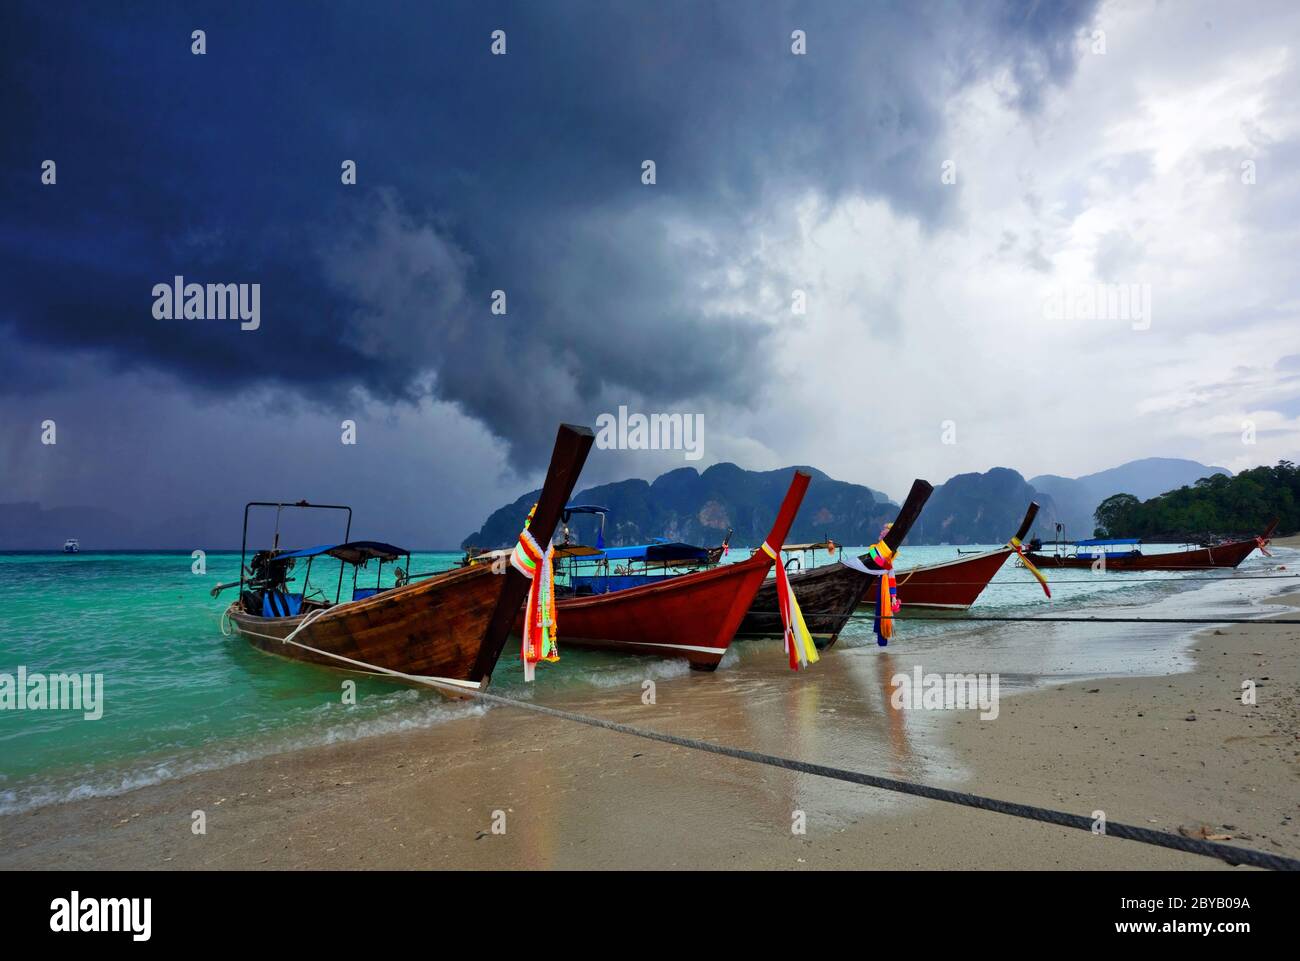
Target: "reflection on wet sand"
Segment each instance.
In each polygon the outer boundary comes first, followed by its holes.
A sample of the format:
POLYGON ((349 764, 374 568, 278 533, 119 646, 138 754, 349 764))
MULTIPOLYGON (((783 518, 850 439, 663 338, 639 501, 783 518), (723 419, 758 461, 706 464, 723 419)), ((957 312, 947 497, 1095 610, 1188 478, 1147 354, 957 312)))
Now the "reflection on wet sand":
MULTIPOLYGON (((884 651, 828 652, 808 671, 790 672, 778 642, 750 642, 726 668, 713 674, 696 674, 657 681, 655 705, 641 704, 642 685, 596 692, 565 691, 559 701, 568 709, 650 729, 778 756, 914 780, 953 774, 946 747, 933 738, 925 742, 923 732, 939 729, 930 719, 910 719, 890 705, 890 679, 910 667, 905 658, 884 651), (920 731, 927 749, 918 751, 914 741, 920 731)), ((805 811, 809 820, 838 825, 859 820, 862 816, 912 802, 897 795, 771 767, 746 764, 720 758, 708 764, 711 774, 705 783, 697 776, 685 804, 725 805, 731 815, 761 831, 789 830, 793 811, 805 811)), ((630 740, 627 751, 645 753, 643 768, 661 767, 670 780, 680 749, 640 745, 630 740)), ((568 794, 552 792, 548 797, 557 804, 554 817, 605 820, 610 812, 588 810, 578 796, 572 808, 557 801, 568 794)), ((529 778, 547 773, 555 781, 560 772, 544 770, 544 760, 534 755, 521 760, 529 778)), ((609 829, 627 830, 613 816, 609 829)))
POLYGON ((893 656, 883 650, 875 657, 877 678, 885 717, 886 717, 893 763, 891 774, 898 778, 908 778, 912 772, 913 753, 907 732, 907 722, 905 710, 894 705, 892 697, 893 689, 891 680, 897 673, 893 656))

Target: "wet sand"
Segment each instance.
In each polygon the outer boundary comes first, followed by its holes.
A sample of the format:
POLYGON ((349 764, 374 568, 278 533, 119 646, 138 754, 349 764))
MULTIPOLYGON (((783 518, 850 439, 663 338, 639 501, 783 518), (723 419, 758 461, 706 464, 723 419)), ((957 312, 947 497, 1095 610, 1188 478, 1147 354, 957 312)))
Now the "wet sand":
MULTIPOLYGON (((429 728, 274 756, 129 792, 0 817, 0 868, 411 868, 702 868, 1157 868, 1234 870, 1216 861, 936 802, 922 801, 671 746, 503 707, 429 728), (192 831, 196 810, 206 817, 206 835, 192 831), (792 832, 799 811, 807 833, 792 832)), ((568 693, 549 703, 575 711, 705 740, 965 790, 1165 830, 1203 828, 1259 849, 1300 857, 1300 628, 1255 624, 1203 631, 1192 644, 1193 671, 1165 676, 1115 677, 1053 684, 1008 696, 1006 680, 997 721, 980 721, 973 712, 892 710, 888 703, 888 679, 920 663, 928 670, 997 668, 997 634, 985 630, 980 644, 867 647, 835 649, 806 674, 790 675, 775 643, 749 648, 719 672, 657 681, 654 704, 643 704, 641 685, 568 693), (1245 677, 1258 683, 1258 705, 1243 706, 1239 693, 1245 677)), ((1277 600, 1300 608, 1300 593, 1277 600)))

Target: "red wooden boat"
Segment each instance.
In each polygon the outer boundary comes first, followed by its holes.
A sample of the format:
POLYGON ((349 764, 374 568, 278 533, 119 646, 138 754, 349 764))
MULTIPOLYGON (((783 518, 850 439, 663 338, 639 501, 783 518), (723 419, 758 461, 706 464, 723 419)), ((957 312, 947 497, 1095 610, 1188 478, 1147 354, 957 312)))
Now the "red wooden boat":
MULTIPOLYGON (((466 566, 418 580, 402 577, 398 587, 353 592, 352 600, 325 600, 304 581, 301 593, 290 594, 288 574, 299 559, 326 553, 354 566, 367 559, 390 559, 405 551, 375 542, 352 542, 299 551, 262 550, 253 558, 254 576, 214 589, 238 585, 241 595, 225 612, 229 623, 255 647, 272 654, 331 668, 381 674, 410 684, 433 679, 445 686, 475 690, 486 686, 531 586, 529 578, 509 564, 466 566)), ((550 465, 529 529, 541 544, 549 542, 595 437, 587 427, 560 426, 550 465)), ((265 505, 278 508, 316 506, 303 503, 265 505)))
POLYGON ((1134 541, 1134 550, 1130 553, 1107 552, 1101 542, 1083 542, 1080 546, 1094 546, 1101 548, 1095 552, 1077 552, 1073 554, 1046 554, 1030 552, 1028 558, 1039 568, 1057 568, 1088 569, 1104 558, 1098 568, 1103 571, 1141 571, 1164 570, 1172 571, 1201 569, 1236 568, 1257 548, 1266 547, 1278 523, 1278 518, 1274 518, 1261 536, 1247 540, 1232 541, 1196 549, 1160 554, 1141 554, 1140 542, 1134 541))
MULTIPOLYGON (((1010 542, 1004 547, 950 561, 924 565, 896 572, 898 597, 904 607, 922 607, 964 610, 971 607, 1014 550, 1010 542)), ((1039 504, 1032 502, 1014 539, 1020 541, 1026 536, 1039 510, 1039 504)), ((869 590, 862 599, 862 607, 874 607, 874 596, 869 590)))
MULTIPOLYGON (((879 586, 878 578, 838 562, 787 575, 811 636, 818 648, 829 648, 836 640, 867 590, 879 586)), ((777 582, 773 579, 765 582, 756 594, 748 612, 737 633, 737 640, 783 636, 784 626, 778 607, 777 582)), ((882 539, 895 554, 934 489, 927 481, 916 479, 895 521, 882 539)))
MULTIPOLYGON (((555 604, 560 647, 571 646, 687 659, 694 670, 715 670, 773 564, 773 558, 760 549, 746 560, 611 593, 562 599, 555 604)), ((797 470, 766 541, 778 556, 810 481, 810 474, 797 470)))

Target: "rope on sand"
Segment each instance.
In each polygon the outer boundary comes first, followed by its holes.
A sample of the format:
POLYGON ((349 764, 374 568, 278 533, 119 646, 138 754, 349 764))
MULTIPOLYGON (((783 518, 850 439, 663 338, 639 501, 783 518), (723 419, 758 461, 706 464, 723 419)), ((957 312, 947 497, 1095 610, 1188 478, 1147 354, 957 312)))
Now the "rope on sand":
MULTIPOLYGON (((463 687, 449 680, 407 674, 327 652, 293 640, 262 635, 273 640, 284 640, 302 649, 383 674, 445 690, 461 698, 470 697, 627 735, 745 761, 821 777, 1086 831, 1093 832, 1094 819, 1062 811, 996 799, 974 794, 791 759, 650 730, 463 687)), ((1232 866, 1245 865, 1273 870, 1300 871, 1300 860, 1289 857, 1107 820, 1103 834, 1224 861, 1232 866)))

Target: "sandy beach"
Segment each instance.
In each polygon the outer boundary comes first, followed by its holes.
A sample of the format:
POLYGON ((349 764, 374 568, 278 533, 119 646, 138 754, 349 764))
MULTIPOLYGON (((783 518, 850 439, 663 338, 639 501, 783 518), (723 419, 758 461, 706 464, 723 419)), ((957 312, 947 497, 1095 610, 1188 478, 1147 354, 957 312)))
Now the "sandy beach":
MULTIPOLYGON (((121 796, 63 803, 0 818, 0 868, 79 868, 482 868, 723 868, 1133 868, 1232 869, 1211 860, 941 803, 910 799, 499 707, 428 728, 286 753, 131 791, 121 796), (196 811, 204 812, 206 834, 192 831, 196 811), (807 833, 793 832, 800 811, 807 833)), ((899 712, 888 706, 889 677, 935 658, 933 648, 846 648, 829 651, 813 671, 790 676, 775 644, 753 649, 713 675, 690 674, 656 681, 655 704, 643 704, 641 684, 567 693, 550 704, 586 714, 731 745, 965 790, 1165 830, 1205 831, 1259 849, 1300 857, 1300 629, 1240 624, 1202 631, 1189 646, 1195 669, 1165 676, 1095 678, 1002 696, 997 720, 981 721, 974 712, 899 712), (1241 683, 1247 677, 1257 683, 1257 705, 1241 704, 1241 683)), ((1300 593, 1271 600, 1300 608, 1300 593)))

